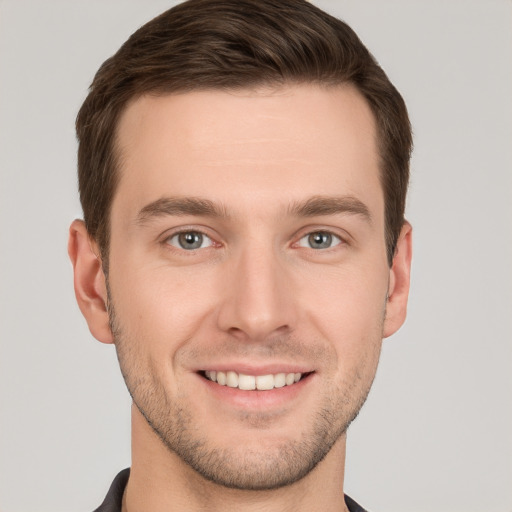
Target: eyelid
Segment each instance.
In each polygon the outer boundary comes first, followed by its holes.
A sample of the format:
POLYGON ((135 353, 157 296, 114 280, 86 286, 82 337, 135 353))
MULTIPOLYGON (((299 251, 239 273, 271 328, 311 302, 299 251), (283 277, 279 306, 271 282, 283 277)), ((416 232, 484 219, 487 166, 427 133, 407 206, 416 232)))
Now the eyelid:
POLYGON ((297 246, 306 248, 318 251, 320 250, 325 251, 332 249, 346 242, 340 237, 340 236, 332 232, 324 230, 315 230, 307 233, 298 239, 297 246), (317 233, 319 233, 331 235, 333 243, 331 246, 324 248, 314 248, 309 246, 307 241, 304 245, 301 242, 306 239, 308 239, 311 235, 317 233))
POLYGON ((172 247, 174 249, 181 251, 189 252, 193 252, 193 250, 188 251, 178 246, 169 243, 170 239, 184 233, 198 233, 209 240, 210 240, 211 244, 207 247, 202 247, 194 250, 205 249, 212 246, 216 247, 220 247, 222 244, 217 241, 215 237, 211 234, 209 230, 201 226, 186 225, 188 226, 182 226, 175 228, 170 229, 165 231, 159 238, 161 244, 172 247))
POLYGON ((184 232, 179 232, 174 234, 170 236, 166 239, 166 243, 176 248, 176 249, 190 251, 190 252, 194 250, 204 249, 213 245, 213 242, 209 236, 203 233, 196 231, 186 231, 184 232), (179 244, 179 236, 185 233, 192 233, 200 235, 202 236, 201 246, 195 248, 187 249, 179 244), (172 243, 174 239, 176 239, 176 243, 172 243), (203 245, 206 241, 207 245, 203 245))
MULTIPOLYGON (((298 244, 303 239, 314 233, 326 233, 339 240, 339 242, 332 246, 322 250, 327 251, 341 245, 350 245, 352 239, 350 235, 343 230, 331 226, 319 225, 313 226, 306 226, 297 231, 293 237, 296 241, 291 244, 291 247, 305 247, 298 244)), ((160 243, 185 252, 192 252, 176 246, 169 243, 168 240, 183 233, 193 232, 198 233, 209 239, 211 243, 208 247, 200 248, 205 249, 209 247, 220 247, 224 245, 216 239, 219 238, 211 234, 211 230, 203 226, 193 225, 186 225, 166 230, 159 238, 160 243)), ((320 249, 308 248, 317 251, 320 249)))
POLYGON ((292 246, 298 247, 299 241, 312 234, 317 233, 326 233, 340 240, 341 242, 331 247, 331 249, 341 244, 344 245, 350 245, 353 240, 350 234, 343 229, 330 226, 320 225, 312 225, 301 228, 296 233, 293 237, 296 241, 292 243, 292 246))

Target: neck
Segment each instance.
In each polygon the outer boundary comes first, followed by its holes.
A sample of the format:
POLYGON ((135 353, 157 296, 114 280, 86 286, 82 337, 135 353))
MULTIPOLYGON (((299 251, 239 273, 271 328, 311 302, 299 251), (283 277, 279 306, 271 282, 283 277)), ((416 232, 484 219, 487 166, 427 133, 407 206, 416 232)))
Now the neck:
POLYGON ((136 408, 132 405, 132 465, 129 480, 123 501, 123 512, 193 512, 207 510, 211 512, 230 510, 267 512, 308 511, 336 512, 347 511, 344 499, 343 486, 345 451, 345 435, 340 438, 325 458, 305 477, 291 485, 272 490, 262 491, 250 491, 231 489, 206 480, 171 451, 167 449, 136 408))

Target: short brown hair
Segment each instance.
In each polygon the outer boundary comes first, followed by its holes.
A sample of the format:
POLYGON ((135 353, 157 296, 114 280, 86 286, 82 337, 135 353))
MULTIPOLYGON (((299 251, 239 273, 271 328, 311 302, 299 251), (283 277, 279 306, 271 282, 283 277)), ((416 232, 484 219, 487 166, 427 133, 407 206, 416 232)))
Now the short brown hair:
POLYGON ((399 234, 403 224, 412 140, 411 128, 405 104, 401 96, 355 33, 347 24, 329 15, 305 0, 188 0, 163 13, 137 30, 112 57, 105 61, 95 76, 88 95, 77 116, 79 192, 87 230, 99 245, 105 266, 108 260, 110 208, 119 177, 116 149, 116 130, 119 118, 128 102, 146 93, 159 94, 210 89, 231 89, 291 83, 315 83, 326 86, 347 83, 356 87, 371 107, 377 123, 378 141, 381 163, 381 180, 385 201, 386 245, 388 260, 391 265, 399 234))

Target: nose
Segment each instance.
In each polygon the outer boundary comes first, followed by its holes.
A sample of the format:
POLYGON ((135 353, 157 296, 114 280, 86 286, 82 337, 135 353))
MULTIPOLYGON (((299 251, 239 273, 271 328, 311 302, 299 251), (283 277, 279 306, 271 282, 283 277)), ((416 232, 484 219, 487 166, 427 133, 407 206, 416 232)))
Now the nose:
POLYGON ((293 285, 284 263, 268 247, 259 249, 248 249, 227 264, 226 275, 221 294, 223 298, 218 313, 218 324, 219 328, 241 340, 250 341, 262 341, 274 335, 286 335, 294 329, 297 317, 294 296, 293 285))

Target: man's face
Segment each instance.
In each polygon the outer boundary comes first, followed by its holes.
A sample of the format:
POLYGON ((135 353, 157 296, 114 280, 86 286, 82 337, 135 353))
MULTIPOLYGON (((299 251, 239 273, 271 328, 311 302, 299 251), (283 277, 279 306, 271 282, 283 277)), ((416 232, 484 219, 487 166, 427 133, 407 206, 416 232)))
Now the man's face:
POLYGON ((272 90, 226 92, 214 91, 143 97, 129 104, 119 124, 120 180, 112 206, 109 287, 113 330, 121 368, 137 408, 168 448, 202 475, 220 484, 240 488, 270 488, 292 483, 307 474, 339 440, 365 400, 375 373, 383 336, 388 335, 385 318, 390 271, 386 259, 384 224, 384 199, 379 180, 375 122, 367 104, 352 87, 326 88, 298 85, 272 90), (246 390, 235 387, 238 378, 241 387, 273 388, 246 390))

